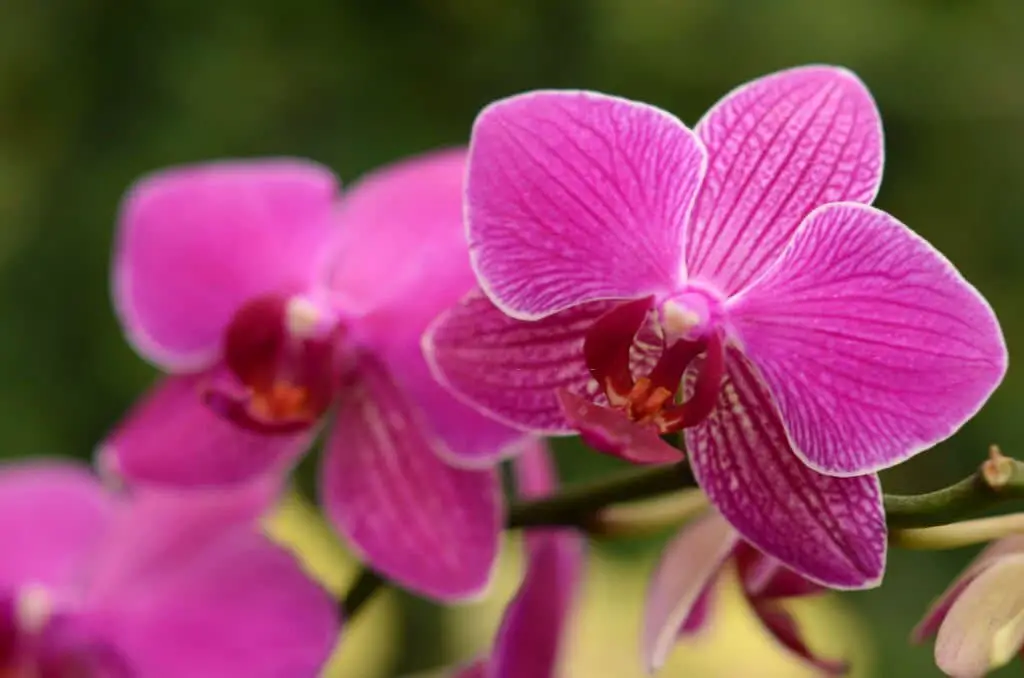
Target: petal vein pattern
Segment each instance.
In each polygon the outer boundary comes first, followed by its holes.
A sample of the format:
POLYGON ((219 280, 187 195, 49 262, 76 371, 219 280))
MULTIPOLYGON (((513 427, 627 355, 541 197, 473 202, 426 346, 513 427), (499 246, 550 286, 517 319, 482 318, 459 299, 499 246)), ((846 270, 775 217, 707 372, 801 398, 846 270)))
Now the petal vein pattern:
POLYGON ((461 599, 478 594, 488 584, 498 550, 502 521, 499 480, 495 469, 469 470, 455 468, 442 461, 439 450, 443 444, 429 429, 420 413, 377 361, 365 355, 340 402, 336 426, 329 439, 321 482, 325 511, 341 533, 382 573, 410 589, 441 600, 461 599))
POLYGON ((860 80, 844 69, 815 66, 787 70, 750 82, 722 98, 695 127, 708 152, 708 172, 694 207, 686 238, 686 263, 690 277, 712 283, 728 296, 738 292, 773 262, 806 215, 819 205, 842 200, 871 203, 880 185, 883 161, 881 119, 869 92, 860 80))
POLYGON ((504 311, 521 319, 536 319, 584 302, 611 298, 626 299, 673 288, 684 273, 681 262, 684 226, 705 169, 704 151, 694 134, 673 116, 654 107, 596 93, 543 91, 516 96, 492 104, 479 115, 473 129, 467 178, 467 228, 471 257, 483 288, 504 311))
POLYGON ((766 388, 748 361, 733 346, 727 353, 727 371, 716 410, 701 424, 684 432, 695 476, 711 502, 748 542, 806 577, 834 588, 864 588, 877 585, 885 568, 886 531, 880 485, 875 475, 841 478, 822 475, 807 467, 794 453, 766 388))
POLYGON ((595 321, 616 305, 607 301, 587 303, 534 322, 524 322, 508 317, 480 292, 474 292, 439 317, 424 337, 425 353, 435 375, 458 396, 471 405, 514 426, 551 435, 568 435, 576 432, 565 418, 557 397, 557 390, 562 389, 590 399, 604 399, 584 362, 583 345, 586 334, 595 321))
POLYGON ((999 323, 983 298, 938 251, 891 216, 868 206, 845 203, 824 206, 811 214, 774 266, 730 304, 729 315, 749 358, 757 365, 777 403, 797 453, 819 472, 848 475, 877 471, 899 462, 951 435, 983 405, 1002 378, 1008 361, 999 323))

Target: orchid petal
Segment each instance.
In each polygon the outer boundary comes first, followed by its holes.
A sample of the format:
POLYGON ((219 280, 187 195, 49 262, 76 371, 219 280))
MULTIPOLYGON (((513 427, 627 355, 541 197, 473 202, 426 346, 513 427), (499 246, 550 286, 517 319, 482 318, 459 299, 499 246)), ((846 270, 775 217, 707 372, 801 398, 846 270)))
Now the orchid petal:
POLYGON ((558 674, 563 643, 563 631, 571 612, 573 600, 578 586, 583 557, 582 543, 579 536, 565 532, 558 534, 536 535, 545 537, 533 542, 523 583, 507 609, 499 630, 491 663, 491 675, 495 678, 552 678, 558 674))
POLYGON ((630 420, 623 411, 595 404, 589 400, 562 389, 559 393, 559 399, 566 417, 579 432, 583 441, 596 450, 636 464, 662 464, 679 462, 684 453, 660 437, 660 432, 654 424, 643 424, 630 420))
POLYGON ((684 432, 694 475, 711 502, 747 542, 804 576, 834 589, 870 588, 879 584, 884 570, 886 550, 886 528, 879 481, 875 475, 844 478, 826 476, 813 471, 797 458, 789 443, 783 425, 765 387, 752 366, 734 346, 727 350, 725 375, 717 407, 705 422, 684 432))
POLYGON ((495 469, 470 470, 451 467, 441 459, 443 443, 426 427, 423 417, 380 363, 364 356, 356 367, 351 382, 345 386, 339 406, 336 427, 328 441, 321 490, 325 511, 335 526, 375 569, 408 589, 441 601, 461 600, 479 594, 488 585, 498 553, 502 518, 499 478, 495 469))
POLYGON ((308 161, 280 159, 272 160, 223 162, 177 168, 148 176, 131 187, 123 202, 113 264, 113 295, 118 316, 136 350, 146 358, 172 371, 204 368, 217 357, 220 337, 235 310, 250 298, 271 292, 303 291, 315 277, 330 233, 328 214, 337 192, 336 180, 326 168, 308 161))
POLYGON ((463 219, 463 186, 467 152, 458 148, 432 152, 379 168, 352 185, 342 197, 333 219, 337 227, 326 280, 335 303, 346 315, 358 318, 360 332, 372 334, 374 341, 396 336, 404 343, 418 339, 424 328, 437 314, 477 286, 470 266, 463 219))
POLYGON ((564 415, 556 392, 561 389, 590 398, 597 398, 599 387, 586 366, 583 349, 586 334, 594 322, 614 306, 613 302, 595 302, 581 305, 535 322, 524 322, 508 317, 480 292, 474 292, 437 318, 423 338, 425 356, 435 377, 461 399, 482 411, 512 425, 544 435, 566 435, 576 432, 564 415))
POLYGON ((653 672, 664 664, 684 623, 688 621, 703 594, 713 583, 739 541, 737 534, 721 516, 713 512, 684 527, 665 548, 653 574, 646 601, 642 639, 642 655, 649 672, 653 672))
POLYGON ((989 544, 929 608, 925 615, 911 633, 911 642, 920 643, 937 633, 949 610, 963 591, 977 576, 1004 557, 1012 555, 1024 555, 1024 535, 1012 535, 989 544))
MULTIPOLYGON (((527 564, 522 585, 507 609, 497 636, 489 675, 493 678, 552 678, 558 674, 565 627, 578 589, 584 558, 584 543, 582 537, 571 529, 526 530, 527 564)), ((532 441, 513 464, 519 496, 534 497, 548 495, 556 489, 557 481, 553 461, 541 441, 532 441)))
POLYGON ((813 653, 804 641, 796 622, 790 614, 778 606, 767 602, 762 602, 754 604, 754 609, 763 625, 780 644, 810 666, 829 676, 839 676, 846 675, 849 671, 849 665, 847 661, 822 658, 813 653))
POLYGON ((773 558, 744 543, 737 550, 736 557, 739 575, 744 591, 749 599, 772 600, 794 598, 817 594, 823 591, 822 586, 803 577, 773 558))
POLYGON ((1003 377, 1007 366, 1006 347, 997 319, 985 300, 940 253, 894 218, 869 206, 847 203, 824 206, 811 214, 773 267, 730 305, 730 318, 750 360, 755 363, 774 396, 797 454, 816 470, 833 475, 854 475, 878 471, 900 462, 950 436, 980 409, 1003 377))
POLYGON ((61 585, 69 583, 86 561, 107 529, 114 510, 114 504, 97 479, 85 468, 73 463, 55 460, 11 463, 0 465, 0 543, 7 544, 0 562, 0 591, 10 591, 24 584, 61 585))
POLYGON ((869 92, 859 79, 844 68, 813 66, 782 71, 753 81, 729 93, 713 107, 695 127, 708 152, 708 173, 695 205, 686 238, 686 261, 690 276, 712 283, 727 296, 739 291, 772 263, 807 214, 815 208, 832 201, 872 202, 880 184, 883 161, 881 118, 869 92))
POLYGON ((245 482, 261 474, 277 471, 283 474, 308 448, 314 435, 313 431, 284 435, 264 435, 243 429, 218 415, 201 401, 200 392, 204 385, 222 374, 225 368, 218 366, 205 372, 164 378, 138 402, 100 447, 97 460, 101 470, 131 483, 183 486, 213 486, 245 482))
POLYGON ((538 91, 515 96, 493 103, 481 112, 473 126, 467 181, 467 228, 471 258, 482 287, 503 311, 520 319, 538 319, 584 302, 612 298, 621 299, 674 290, 685 272, 682 265, 683 229, 705 169, 705 152, 693 133, 673 116, 655 107, 597 93, 573 91, 538 91))
POLYGON ((1024 554, 1007 555, 994 562, 982 572, 962 592, 950 608, 938 632, 935 648, 935 658, 940 669, 957 678, 979 678, 992 669, 1000 667, 1019 654, 1024 640, 1024 587, 1019 586, 1024 572, 1024 554))
POLYGON ((692 637, 704 631, 709 623, 716 598, 716 588, 717 580, 712 579, 694 601, 679 630, 679 637, 692 637))
POLYGON ((139 674, 159 678, 218 678, 229 675, 275 678, 279 676, 314 676, 327 659, 338 636, 339 624, 331 597, 304 574, 296 560, 259 533, 255 519, 263 489, 238 488, 228 491, 203 493, 199 505, 196 496, 166 493, 145 493, 128 506, 112 531, 109 547, 94 567, 96 577, 83 611, 92 625, 112 640, 139 674))
MULTIPOLYGON (((479 659, 455 670, 454 674, 452 674, 452 678, 490 678, 489 673, 489 665, 487 659, 479 659)), ((443 678, 443 675, 436 677, 443 678)))

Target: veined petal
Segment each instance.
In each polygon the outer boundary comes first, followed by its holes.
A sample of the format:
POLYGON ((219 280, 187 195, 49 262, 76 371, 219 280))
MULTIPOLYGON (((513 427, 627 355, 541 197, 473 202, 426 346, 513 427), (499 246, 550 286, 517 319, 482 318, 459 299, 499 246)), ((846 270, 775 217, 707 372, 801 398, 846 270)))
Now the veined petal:
POLYGON ((283 474, 308 449, 315 431, 284 435, 263 435, 240 428, 215 413, 201 401, 202 386, 225 372, 220 365, 204 372, 163 378, 140 400, 99 448, 97 461, 101 471, 132 483, 184 486, 214 486, 245 482, 259 475, 277 470, 283 474))
POLYGON ((729 315, 747 356, 756 365, 774 396, 797 454, 813 468, 826 474, 851 475, 874 472, 892 466, 952 435, 979 410, 1002 379, 1007 366, 1006 346, 997 319, 986 301, 938 251, 894 218, 869 206, 845 203, 824 206, 811 214, 776 263, 759 280, 730 304, 729 315))
POLYGON ((752 81, 725 95, 695 127, 708 152, 708 171, 691 218, 686 239, 686 263, 691 277, 711 283, 728 296, 742 289, 771 264, 809 212, 826 203, 846 200, 870 204, 880 185, 883 162, 881 117, 867 88, 853 73, 839 67, 811 66, 785 70, 752 81))
POLYGON ((95 564, 95 579, 86 600, 82 615, 116 645, 139 674, 159 678, 217 678, 234 675, 271 678, 282 676, 315 676, 328 657, 338 635, 339 623, 331 597, 304 574, 296 560, 259 533, 253 512, 259 492, 240 489, 206 493, 198 505, 195 496, 176 494, 145 495, 138 503, 126 505, 100 561, 95 564))
POLYGON ((441 383, 470 405, 509 424, 544 435, 568 435, 575 432, 571 423, 566 420, 557 395, 560 389, 599 401, 599 385, 591 376, 585 361, 583 345, 586 334, 595 321, 614 306, 614 302, 601 301, 584 304, 534 322, 519 321, 506 315, 477 290, 437 318, 424 335, 424 353, 433 373, 441 383))
POLYGON ((321 482, 321 492, 326 514, 336 527, 375 569, 412 591, 443 601, 465 599, 481 593, 489 582, 498 553, 502 516, 499 478, 495 469, 470 470, 451 467, 441 459, 443 443, 430 431, 422 415, 408 399, 381 364, 369 356, 363 356, 341 395, 335 428, 328 441, 321 482))
POLYGON ((841 478, 822 475, 809 468, 795 454, 765 386, 748 361, 735 347, 727 348, 727 369, 717 407, 705 422, 684 432, 694 475, 712 503, 747 542, 808 578, 836 589, 870 588, 879 584, 884 570, 886 550, 886 529, 879 481, 875 475, 841 478))
POLYGON ((69 583, 92 553, 108 528, 115 506, 112 497, 105 492, 97 478, 81 465, 66 461, 51 460, 0 464, 0 543, 7 544, 0 562, 0 591, 13 589, 24 584, 61 585, 69 583))
POLYGON ((989 544, 941 595, 933 603, 911 634, 911 642, 919 643, 936 634, 951 607, 963 591, 977 576, 1004 557, 1016 555, 1024 555, 1024 535, 1012 535, 989 544))
POLYGON ((788 612, 776 604, 770 602, 762 601, 754 604, 753 607, 761 622, 778 643, 824 675, 831 676, 839 676, 846 675, 850 669, 847 661, 819 657, 807 646, 795 620, 788 612))
MULTIPOLYGON (((684 527, 665 548, 654 572, 648 592, 645 608, 642 642, 642 656, 649 672, 653 672, 663 665, 675 643, 680 630, 695 611, 701 614, 697 606, 704 594, 715 582, 721 569, 739 543, 739 537, 722 516, 714 511, 684 527)), ((699 626, 695 621, 690 623, 691 627, 699 626)))
POLYGON ((537 319, 590 300, 633 298, 674 289, 685 274, 682 262, 683 229, 705 170, 705 152, 695 135, 671 114, 651 106, 592 92, 570 91, 539 91, 514 96, 491 104, 480 113, 473 127, 467 176, 467 228, 471 258, 482 287, 502 310, 520 319, 537 319))
POLYGON ((290 292, 305 289, 317 274, 330 233, 329 212, 337 191, 337 183, 328 169, 309 161, 278 159, 213 163, 177 168, 149 175, 135 184, 124 198, 113 258, 113 295, 118 316, 132 344, 144 357, 172 371, 204 368, 217 357, 221 333, 235 310, 247 299, 271 292, 290 292))
POLYGON ((938 632, 935 648, 936 661, 940 669, 956 678, 979 678, 994 669, 1003 666, 1019 654, 1024 643, 1024 587, 1020 586, 1024 571, 1024 555, 1015 554, 1003 557, 979 574, 970 585, 965 588, 950 608, 938 632))

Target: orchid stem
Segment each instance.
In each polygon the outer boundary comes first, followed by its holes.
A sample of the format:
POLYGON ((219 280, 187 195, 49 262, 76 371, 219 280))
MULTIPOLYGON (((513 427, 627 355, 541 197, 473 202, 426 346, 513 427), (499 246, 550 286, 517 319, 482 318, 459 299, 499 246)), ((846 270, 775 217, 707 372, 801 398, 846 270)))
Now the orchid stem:
POLYGON ((597 512, 611 505, 642 499, 648 499, 695 486, 695 481, 686 461, 667 466, 647 467, 638 470, 632 469, 609 478, 569 487, 557 494, 541 499, 513 503, 508 513, 508 525, 509 529, 548 526, 587 528, 597 512))
POLYGON ((955 522, 967 516, 990 508, 1005 500, 1024 498, 1024 463, 1003 455, 997 446, 993 445, 989 451, 989 458, 983 462, 975 473, 948 487, 929 493, 917 495, 885 495, 885 505, 888 525, 893 528, 926 527, 955 522))
POLYGON ((341 614, 343 621, 348 622, 355 618, 366 604, 373 598, 375 594, 387 584, 386 580, 372 569, 364 566, 358 573, 353 583, 349 588, 341 604, 341 614))
MULTIPOLYGON (((653 533, 683 522, 704 508, 705 501, 699 492, 679 492, 696 487, 696 482, 686 461, 671 465, 632 469, 597 481, 571 486, 550 497, 513 503, 508 512, 507 528, 567 527, 580 529, 598 537, 608 538, 653 533), (660 497, 665 499, 639 506, 614 506, 660 497), (675 492, 683 496, 664 497, 675 492)), ((891 544, 908 548, 950 548, 979 542, 1011 532, 1024 531, 1024 515, 1015 515, 953 524, 967 516, 986 510, 1008 499, 1024 499, 1024 463, 1005 456, 993 445, 987 458, 972 475, 946 488, 919 495, 884 495, 887 523, 892 530, 891 544)), ((371 570, 363 569, 341 604, 347 620, 351 620, 386 581, 371 570)))

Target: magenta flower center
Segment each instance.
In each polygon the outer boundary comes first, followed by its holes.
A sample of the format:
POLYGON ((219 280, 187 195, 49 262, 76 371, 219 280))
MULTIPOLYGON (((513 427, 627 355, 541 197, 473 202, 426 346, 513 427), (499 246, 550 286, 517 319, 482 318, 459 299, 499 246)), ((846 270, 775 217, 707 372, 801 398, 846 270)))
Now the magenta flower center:
POLYGON ((243 428, 264 433, 293 433, 313 425, 329 407, 334 392, 336 339, 342 328, 338 320, 306 298, 269 295, 251 300, 237 311, 225 331, 223 348, 225 364, 239 384, 209 384, 205 394, 206 403, 220 414, 243 428))
POLYGON ((610 407, 624 412, 631 421, 655 426, 662 435, 697 425, 710 415, 716 403, 724 371, 724 344, 719 326, 720 304, 713 296, 698 289, 688 289, 660 303, 654 312, 664 337, 664 348, 651 369, 638 368, 634 353, 639 349, 637 336, 651 315, 654 300, 649 297, 621 304, 604 315, 590 328, 583 343, 587 366, 606 396, 610 407), (683 377, 692 370, 692 388, 685 402, 681 396, 683 377))
POLYGON ((132 674, 117 651, 106 643, 92 637, 65 617, 54 616, 48 592, 34 587, 28 587, 17 595, 0 597, 0 678, 130 678, 132 674))

